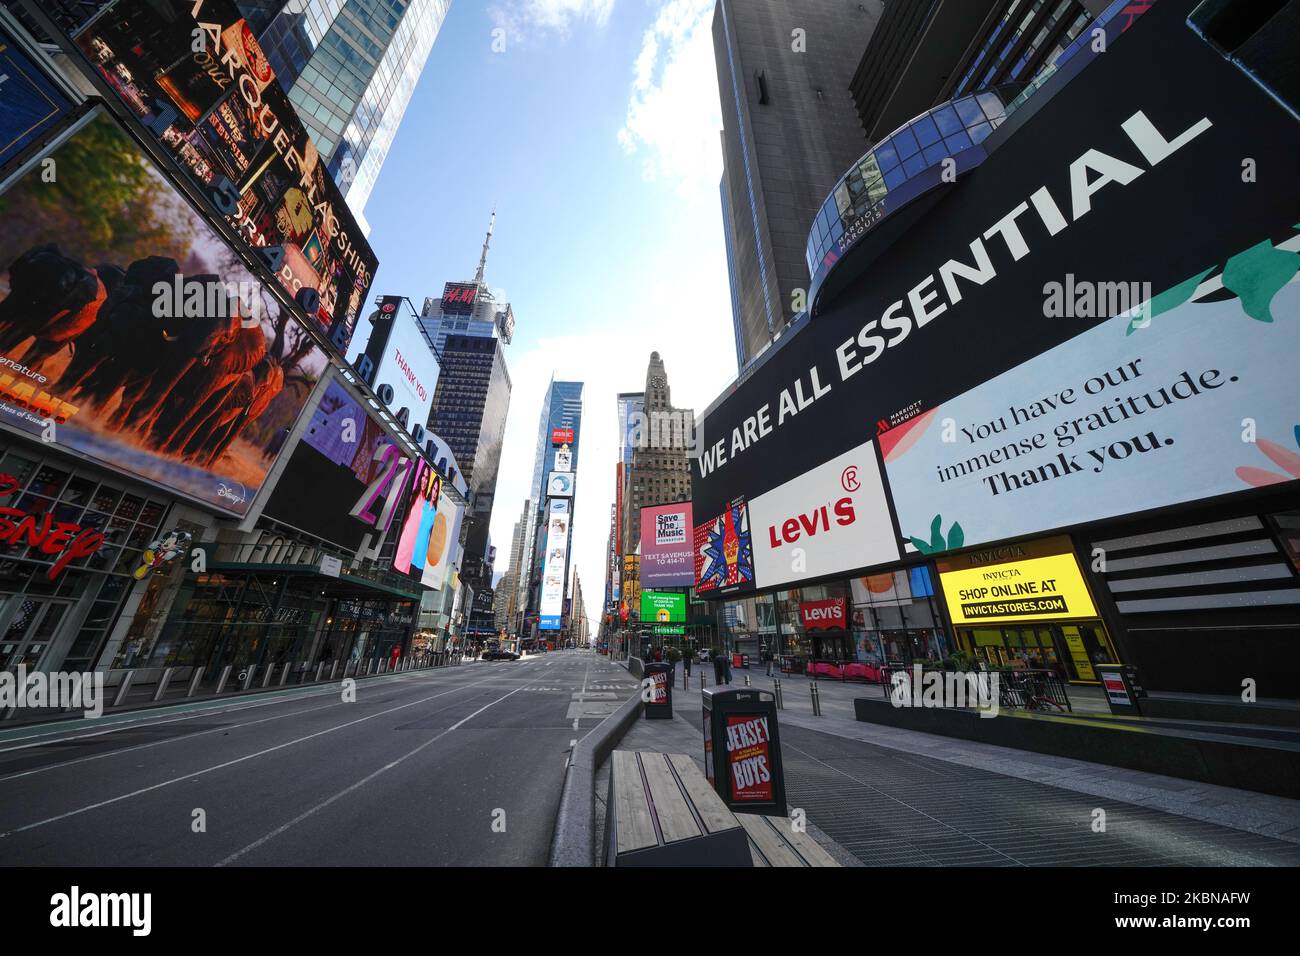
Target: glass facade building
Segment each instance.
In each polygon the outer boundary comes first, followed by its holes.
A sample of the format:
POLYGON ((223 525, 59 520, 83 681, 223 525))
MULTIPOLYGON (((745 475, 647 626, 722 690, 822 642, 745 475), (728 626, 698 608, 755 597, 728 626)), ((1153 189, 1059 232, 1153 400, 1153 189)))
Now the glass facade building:
POLYGON ((452 0, 239 0, 239 7, 256 32, 266 55, 353 211, 360 217, 372 189, 452 0))

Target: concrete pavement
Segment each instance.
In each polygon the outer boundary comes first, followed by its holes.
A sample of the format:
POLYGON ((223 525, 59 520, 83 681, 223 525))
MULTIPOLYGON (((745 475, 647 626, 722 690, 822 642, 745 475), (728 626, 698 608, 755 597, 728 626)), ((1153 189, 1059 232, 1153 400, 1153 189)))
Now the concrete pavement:
MULTIPOLYGON (((1300 865, 1300 801, 1230 788, 860 722, 853 715, 852 698, 881 692, 880 688, 819 680, 822 716, 813 716, 808 679, 784 674, 781 678, 785 708, 779 712, 788 801, 837 844, 865 865, 1300 865)), ((687 692, 677 672, 674 721, 642 721, 620 745, 624 749, 675 750, 703 758, 698 668, 687 692)), ((772 680, 757 667, 748 672, 753 687, 772 690, 772 680)), ((745 670, 733 669, 733 687, 744 686, 745 670)), ((705 686, 715 686, 710 668, 705 686)))
POLYGON ((0 855, 11 865, 545 865, 571 743, 636 689, 626 672, 591 653, 571 650, 509 662, 477 662, 454 668, 399 673, 358 683, 355 702, 345 702, 339 685, 303 687, 295 692, 10 730, 0 737, 0 855))

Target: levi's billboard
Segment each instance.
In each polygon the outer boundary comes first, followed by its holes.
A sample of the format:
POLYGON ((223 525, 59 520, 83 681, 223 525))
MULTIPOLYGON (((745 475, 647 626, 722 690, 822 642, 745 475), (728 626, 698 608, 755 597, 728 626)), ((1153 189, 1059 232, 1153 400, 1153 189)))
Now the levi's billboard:
POLYGON ((758 587, 867 568, 896 547, 929 553, 1183 502, 1297 477, 1294 429, 1297 306, 1296 275, 1300 194, 1290 173, 1300 144, 1300 127, 1282 107, 1185 25, 1194 0, 1160 0, 1110 42, 1104 55, 1081 54, 1029 97, 984 143, 988 159, 954 184, 832 301, 701 418, 700 452, 691 462, 695 514, 718 515, 736 498, 750 503, 758 587), (806 482, 828 490, 822 466, 874 439, 885 464, 886 490, 898 513, 868 554, 846 548, 819 561, 817 538, 836 516, 806 482), (1059 289, 1082 283, 1136 285, 1146 303, 1136 321, 1121 308, 1058 309, 1059 289), (799 529, 808 569, 762 562, 768 533, 815 506, 817 537, 799 529), (760 513, 764 496, 776 488, 796 507, 760 513), (1256 168, 1289 171, 1273 181, 1244 173, 1243 156, 1256 168), (1240 441, 1243 418, 1259 422, 1259 443, 1240 441))
POLYGON ((126 107, 173 158, 208 200, 214 215, 224 217, 245 242, 260 250, 268 269, 344 357, 378 264, 376 257, 254 35, 232 0, 196 0, 167 4, 138 0, 117 0, 77 33, 74 40, 86 59, 126 107))

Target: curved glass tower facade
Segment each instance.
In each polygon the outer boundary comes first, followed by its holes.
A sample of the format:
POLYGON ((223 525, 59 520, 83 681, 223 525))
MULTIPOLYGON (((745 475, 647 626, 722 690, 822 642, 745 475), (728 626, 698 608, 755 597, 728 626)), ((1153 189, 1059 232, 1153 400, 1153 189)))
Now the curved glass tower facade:
POLYGON ((278 77, 353 211, 361 215, 452 0, 240 0, 239 7, 255 31, 278 77))

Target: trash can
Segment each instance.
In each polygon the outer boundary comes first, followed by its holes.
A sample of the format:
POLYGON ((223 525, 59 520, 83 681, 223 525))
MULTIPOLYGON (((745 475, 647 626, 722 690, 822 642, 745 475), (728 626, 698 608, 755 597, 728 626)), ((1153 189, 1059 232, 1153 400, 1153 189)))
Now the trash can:
POLYGON ((672 719, 673 715, 672 703, 673 685, 673 664, 665 662, 650 662, 645 665, 643 675, 643 698, 645 702, 644 715, 646 719, 672 719))
POLYGON ((1093 669, 1098 673, 1111 713, 1119 715, 1141 715, 1140 699, 1145 698, 1147 694, 1138 677, 1136 668, 1129 665, 1096 664, 1093 669))
POLYGON ((732 690, 704 689, 703 694, 703 727, 706 775, 715 790, 733 812, 744 812, 785 817, 787 811, 775 699, 773 692, 752 688, 732 690))

